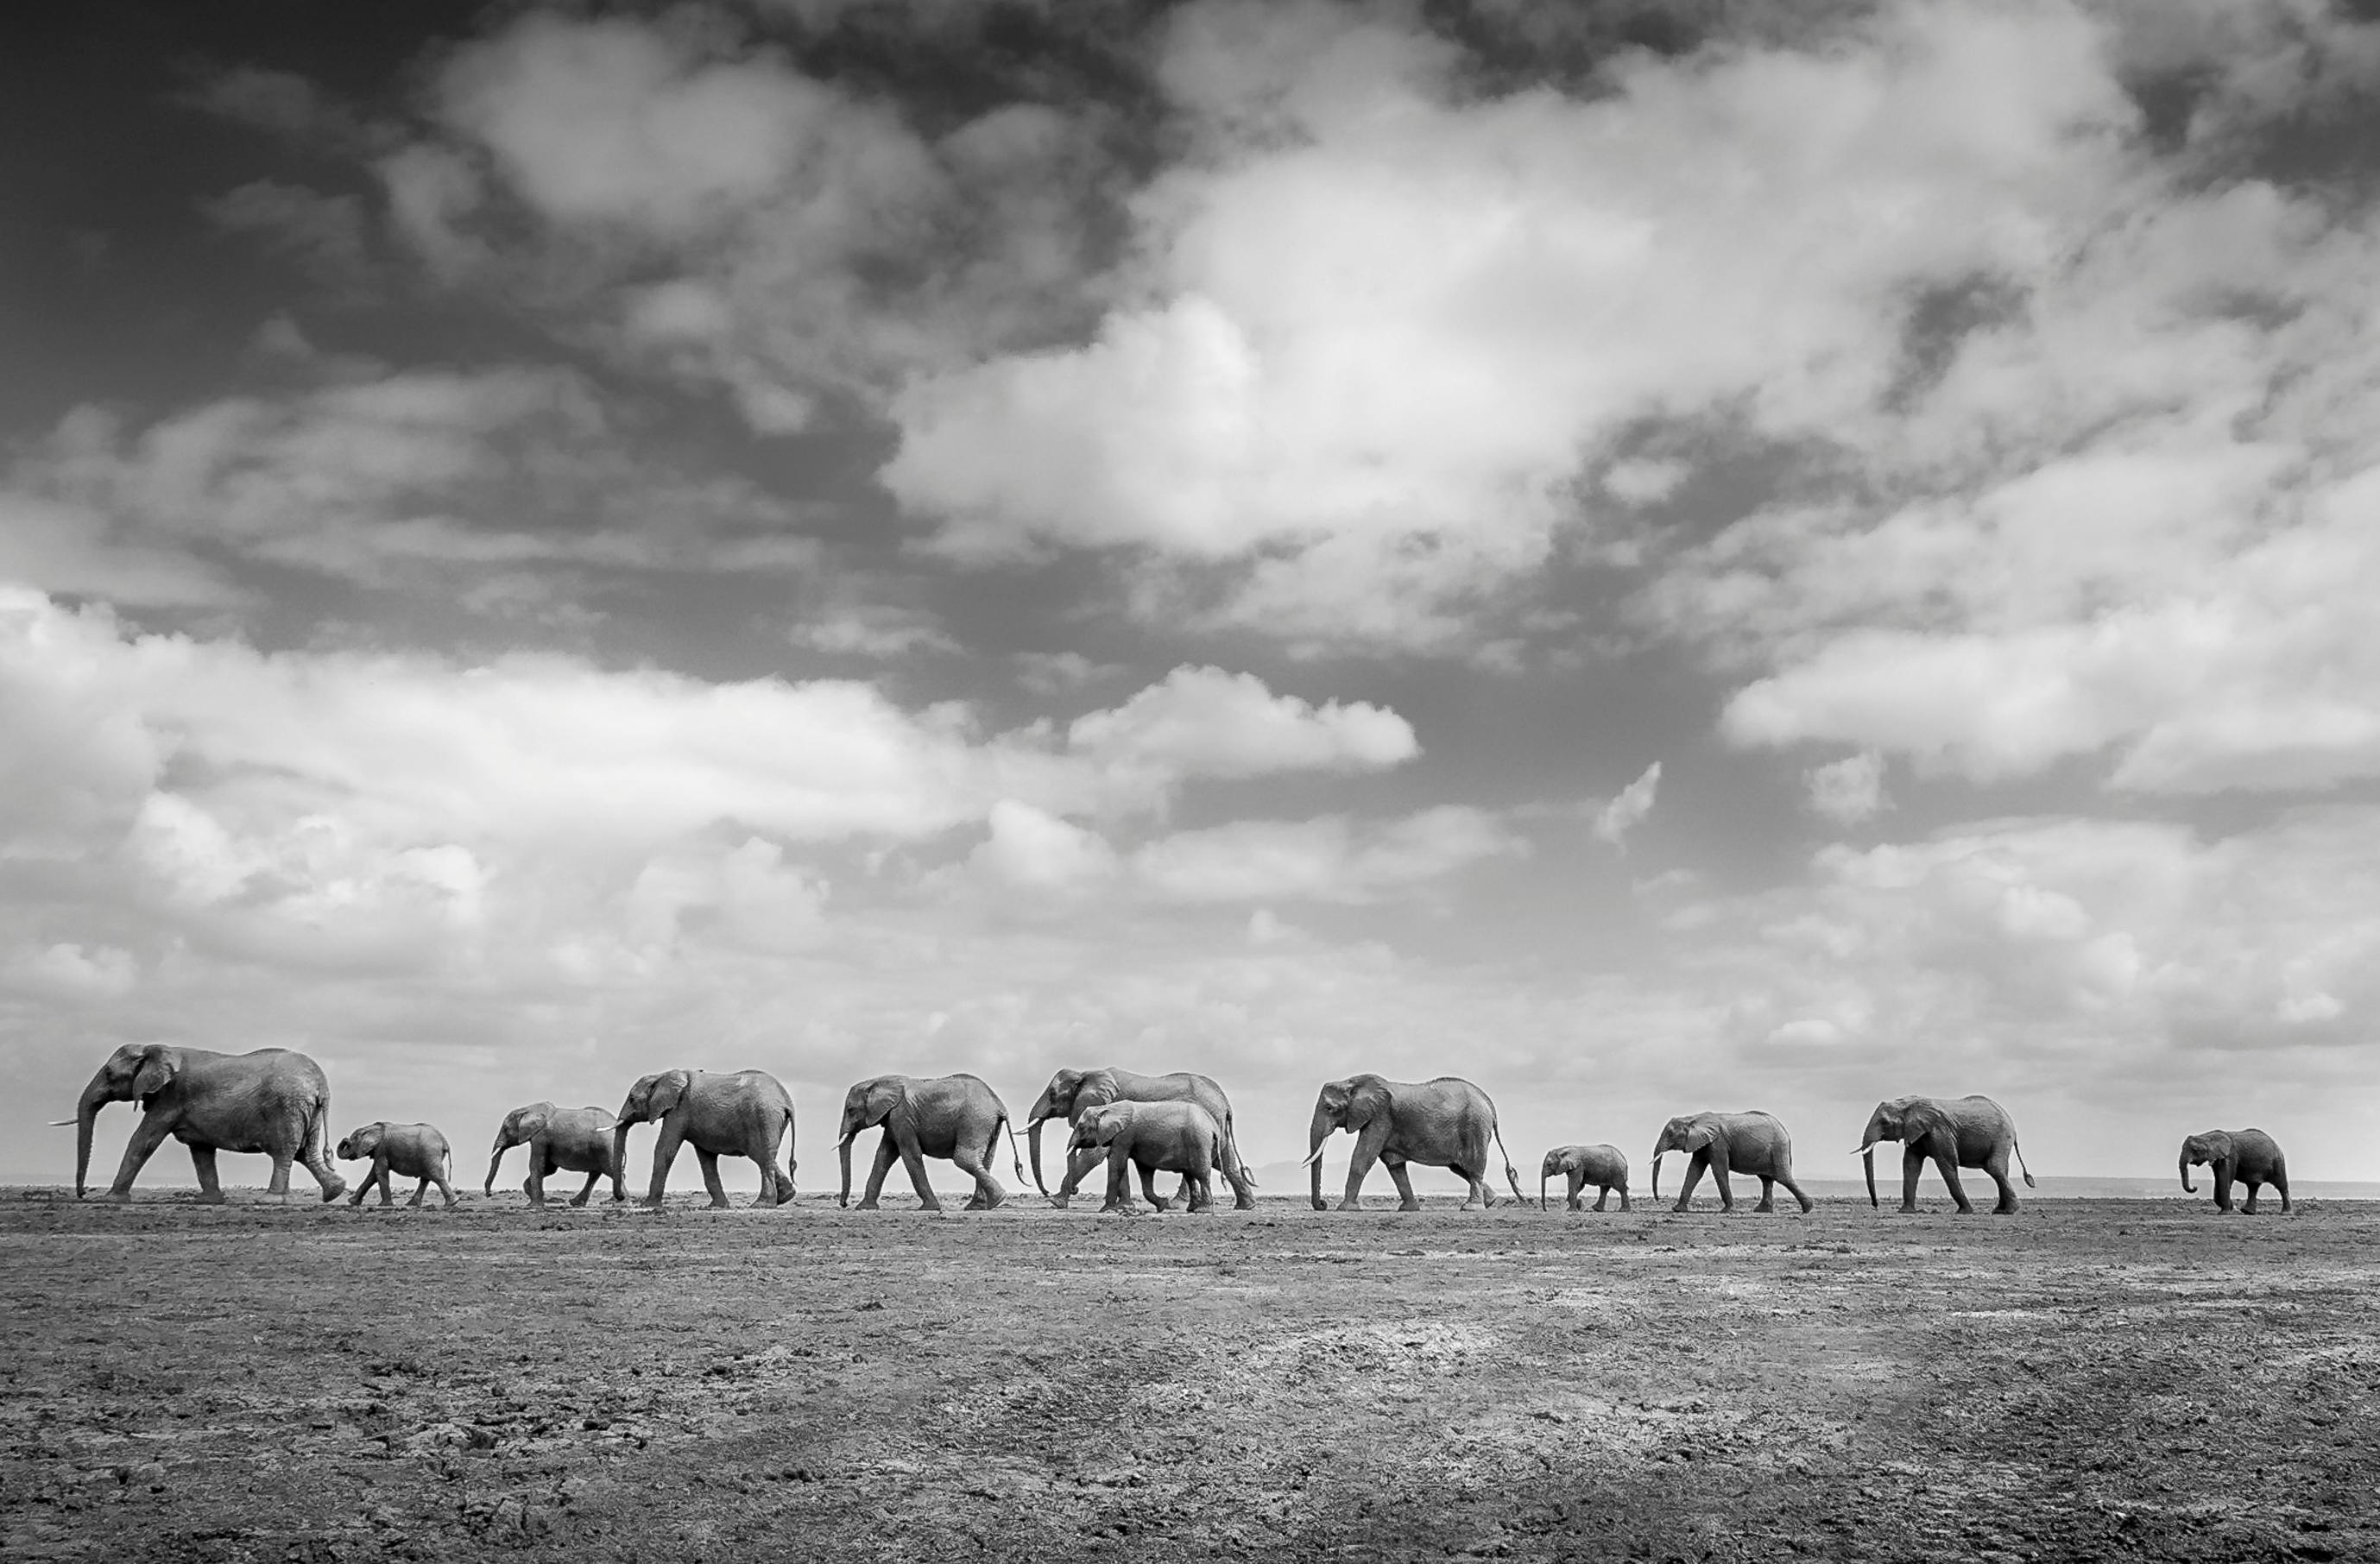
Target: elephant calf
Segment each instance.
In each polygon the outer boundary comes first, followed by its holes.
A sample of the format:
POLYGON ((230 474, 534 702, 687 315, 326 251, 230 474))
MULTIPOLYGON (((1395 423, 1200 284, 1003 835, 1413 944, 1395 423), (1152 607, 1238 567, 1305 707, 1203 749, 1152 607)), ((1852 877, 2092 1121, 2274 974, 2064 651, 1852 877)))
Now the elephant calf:
POLYGON ((1633 1209, 1629 1191, 1629 1165, 1623 1154, 1609 1145, 1556 1146, 1545 1154, 1541 1169, 1540 1210, 1547 1209, 1547 1182, 1557 1174, 1566 1178, 1566 1202, 1569 1211, 1582 1210, 1582 1189, 1591 1183, 1599 1189, 1594 1210, 1604 1211, 1610 1194, 1616 1192, 1621 1197, 1622 1212, 1633 1209))
POLYGON ((1689 1211, 1695 1185, 1706 1170, 1711 1175, 1724 1210, 1732 1211, 1735 1203, 1730 1182, 1730 1172, 1754 1175, 1760 1180, 1761 1197, 1755 1209, 1759 1212, 1774 1212, 1774 1189, 1779 1184, 1792 1195, 1805 1215, 1815 1204, 1793 1179, 1791 1137, 1780 1121, 1766 1111, 1705 1112, 1676 1117, 1668 1121, 1654 1148, 1652 1186, 1658 1200, 1660 1160, 1665 1152, 1688 1152, 1689 1159, 1673 1211, 1689 1211))
MULTIPOLYGON (((583 1172, 586 1182, 569 1203, 574 1207, 585 1207, 599 1182, 613 1174, 613 1114, 597 1106, 559 1109, 552 1102, 543 1100, 514 1109, 501 1123, 494 1138, 483 1194, 492 1195, 492 1184, 506 1150, 521 1144, 529 1146, 528 1176, 522 1187, 534 1206, 545 1205, 545 1179, 559 1171, 583 1172)), ((614 1199, 625 1199, 615 1182, 614 1199)))
POLYGON ((449 1179, 453 1154, 446 1140, 438 1130, 428 1124, 376 1121, 352 1131, 335 1148, 341 1160, 370 1159, 370 1171, 351 1195, 351 1205, 359 1206, 375 1182, 380 1186, 382 1206, 393 1205, 392 1174, 416 1178, 418 1184, 407 1206, 419 1208, 431 1182, 438 1184, 450 1209, 459 1203, 449 1179))
POLYGON ((2247 1185, 2244 1213, 2254 1214, 2260 1187, 2270 1182, 2278 1194, 2284 1214, 2291 1209, 2285 1158, 2278 1146, 2267 1134, 2252 1128, 2236 1131, 2209 1131, 2186 1137, 2180 1155, 2180 1180, 2185 1192, 2194 1193, 2190 1175, 2194 1164, 2213 1165, 2216 1208, 2228 1213, 2232 1208, 2231 1190, 2235 1180, 2247 1185))
POLYGON ((1225 1137, 1220 1124, 1206 1109, 1188 1101, 1142 1102, 1123 1101, 1093 1108, 1075 1121, 1068 1153, 1105 1151, 1108 1170, 1108 1188, 1102 1212, 1130 1211, 1126 1170, 1136 1166, 1145 1197, 1160 1211, 1166 1207, 1153 1186, 1157 1171, 1181 1172, 1189 1191, 1188 1210, 1202 1213, 1211 1206, 1213 1172, 1225 1164, 1225 1137))

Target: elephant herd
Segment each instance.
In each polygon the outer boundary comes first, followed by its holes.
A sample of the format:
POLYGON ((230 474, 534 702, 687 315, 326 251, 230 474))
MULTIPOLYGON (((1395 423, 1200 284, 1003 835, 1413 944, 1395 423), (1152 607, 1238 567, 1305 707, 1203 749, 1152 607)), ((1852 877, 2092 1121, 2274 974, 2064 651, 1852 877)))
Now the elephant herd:
MULTIPOLYGON (((140 1169, 169 1136, 189 1147, 202 1200, 221 1201, 215 1157, 223 1150, 272 1158, 271 1193, 286 1200, 291 1164, 303 1163, 330 1202, 347 1189, 333 1165, 328 1079, 306 1054, 272 1048, 237 1056, 152 1043, 118 1048, 96 1072, 78 1099, 77 1128, 76 1194, 84 1195, 96 1114, 110 1101, 137 1101, 143 1109, 108 1194, 126 1199, 140 1169)), ((794 1099, 771 1073, 672 1069, 638 1078, 616 1112, 539 1101, 511 1110, 497 1128, 482 1194, 490 1194, 506 1151, 528 1146, 527 1195, 541 1206, 552 1174, 584 1174, 570 1205, 582 1207, 603 1179, 622 1201, 629 1130, 648 1121, 658 1131, 646 1203, 658 1207, 678 1152, 693 1145, 712 1206, 726 1206, 719 1158, 748 1158, 760 1170, 759 1206, 776 1206, 794 1196, 794 1099)), ((1103 1165, 1106 1211, 1131 1210, 1130 1180, 1162 1211, 1155 1175, 1172 1171, 1190 1211, 1208 1209, 1219 1175, 1242 1210, 1256 1206, 1256 1182, 1240 1152, 1229 1097, 1203 1073, 1059 1069, 1034 1102, 1025 1123, 1035 1186, 1060 1207, 1103 1165), (1042 1131, 1053 1120, 1068 1127, 1064 1171, 1054 1192, 1043 1182, 1042 1131)), ((1419 1209, 1406 1166, 1443 1167, 1467 1182, 1465 1204, 1495 1205, 1488 1155, 1494 1146, 1515 1200, 1526 1204, 1487 1093, 1457 1076, 1407 1084, 1367 1073, 1322 1084, 1309 1122, 1310 1204, 1325 1210, 1320 1161, 1327 1141, 1342 1129, 1355 1137, 1340 1210, 1358 1209, 1362 1185, 1375 1164, 1385 1167, 1405 1210, 1419 1209)), ((842 1204, 850 1204, 852 1142, 867 1129, 882 1130, 858 1207, 872 1210, 897 1159, 926 1209, 941 1210, 923 1161, 948 1160, 975 1182, 966 1210, 997 1207, 1007 1193, 990 1172, 1004 1137, 1018 1178, 1026 1176, 1010 1112, 990 1085, 967 1073, 929 1079, 881 1074, 846 1091, 838 1129, 842 1204)), ((1931 1162, 1961 1213, 1972 1213, 1960 1170, 1982 1170, 1996 1184, 1998 1214, 2018 1209, 2011 1162, 2032 1188, 2010 1115, 1987 1097, 1908 1097, 1878 1103, 1859 1145, 1872 1206, 1877 1204, 1873 1149, 1881 1141, 1902 1145, 1902 1211, 1914 1211, 1920 1175, 1931 1162)), ((1666 1122, 1653 1147, 1652 1194, 1658 1199, 1661 1158, 1674 1150, 1688 1158, 1673 1208, 1685 1211, 1707 1171, 1724 1209, 1734 1209, 1733 1175, 1758 1179, 1764 1213, 1780 1184, 1806 1213, 1815 1204, 1793 1178, 1791 1137, 1773 1115, 1756 1112, 1682 1114, 1666 1122)), ((454 1206, 451 1146, 434 1126, 372 1121, 337 1142, 336 1158, 370 1163, 351 1198, 358 1206, 376 1184, 389 1206, 395 1177, 417 1180, 409 1206, 419 1206, 433 1182, 454 1206)), ((2271 1136, 2252 1129, 2192 1134, 2182 1143, 2179 1172, 2188 1193, 2194 1166, 2211 1166, 2217 1208, 2231 1211, 2234 1184, 2244 1185, 2248 1213, 2267 1183, 2290 1210, 2285 1158, 2271 1136)), ((1614 1146, 1557 1146, 1542 1158, 1539 1208, 1558 1175, 1573 1212, 1591 1184, 1599 1212, 1613 1194, 1631 1210, 1628 1160, 1614 1146)))

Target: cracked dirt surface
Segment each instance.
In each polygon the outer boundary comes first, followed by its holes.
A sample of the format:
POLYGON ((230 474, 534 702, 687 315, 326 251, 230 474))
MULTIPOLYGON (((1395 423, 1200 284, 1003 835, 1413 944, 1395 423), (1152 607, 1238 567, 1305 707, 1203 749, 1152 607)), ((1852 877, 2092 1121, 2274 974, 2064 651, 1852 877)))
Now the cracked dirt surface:
POLYGON ((20 1190, 0 1194, 0 1558, 385 1560, 502 1550, 526 1558, 1075 1558, 2306 1559, 2380 1558, 2380 1206, 2308 1203, 2296 1217, 2228 1218, 2177 1202, 2036 1202, 2014 1218, 1895 1216, 1828 1202, 1809 1218, 1519 1211, 1321 1214, 1269 1198, 1255 1212, 1117 1218, 1016 1202, 992 1214, 848 1213, 813 1197, 784 1212, 531 1210, 516 1193, 450 1212, 191 1204, 158 1192, 123 1208, 20 1190))

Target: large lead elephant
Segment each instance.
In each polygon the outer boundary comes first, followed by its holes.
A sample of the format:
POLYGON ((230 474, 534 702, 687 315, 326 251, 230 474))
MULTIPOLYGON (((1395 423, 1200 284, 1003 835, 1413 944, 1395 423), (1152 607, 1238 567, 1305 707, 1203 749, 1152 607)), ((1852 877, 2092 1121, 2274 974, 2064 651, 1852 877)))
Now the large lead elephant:
POLYGON ((712 1207, 725 1208, 729 1204, 719 1178, 718 1158, 724 1154, 754 1159, 761 1173, 758 1206, 773 1206, 793 1199, 793 1099, 776 1078, 760 1070, 722 1073, 676 1069, 641 1077, 628 1092, 613 1128, 613 1196, 621 1199, 627 1135, 634 1125, 650 1121, 659 1125, 647 1206, 657 1208, 662 1204, 669 1170, 683 1144, 695 1146, 712 1207), (778 1142, 785 1141, 787 1159, 783 1171, 774 1165, 778 1142))
POLYGON ((1673 1211, 1688 1211, 1695 1186, 1706 1168, 1711 1174, 1724 1210, 1732 1211, 1734 1201, 1730 1184, 1730 1172, 1758 1177, 1762 1194, 1755 1211, 1774 1211, 1774 1186, 1780 1184, 1791 1194, 1805 1215, 1815 1205, 1792 1178, 1791 1137, 1780 1121, 1765 1110, 1729 1113, 1708 1111, 1670 1119, 1653 1149, 1652 1193, 1658 1200, 1660 1158, 1669 1151, 1683 1151, 1691 1156, 1673 1211))
POLYGON ((1235 1208, 1251 1209, 1256 1206, 1255 1181, 1239 1152, 1231 1103, 1220 1085, 1206 1075, 1187 1072, 1148 1076, 1114 1067, 1086 1071, 1058 1069, 1030 1109, 1026 1128, 1036 1188, 1062 1207, 1090 1170, 1102 1165, 1102 1158, 1090 1154, 1070 1155, 1066 1171, 1057 1193, 1050 1193, 1042 1180, 1041 1146, 1042 1125, 1052 1118, 1073 1127, 1088 1109, 1117 1101, 1193 1101, 1208 1110, 1223 1131, 1225 1154, 1218 1168, 1233 1190, 1235 1208))
POLYGON ((613 1176, 614 1116, 607 1109, 592 1106, 564 1109, 548 1101, 539 1101, 512 1109, 502 1121, 495 1136, 482 1194, 492 1194, 492 1184, 504 1154, 515 1146, 529 1146, 528 1176, 523 1186, 533 1205, 544 1205, 544 1180, 557 1171, 583 1172, 587 1177, 581 1189, 568 1203, 575 1207, 584 1207, 600 1180, 613 1176))
POLYGON ((1342 1128, 1357 1136, 1340 1210, 1360 1210, 1360 1188, 1375 1161, 1386 1167, 1399 1192, 1401 1211, 1420 1209, 1404 1168, 1410 1162, 1447 1168, 1469 1182, 1463 1207, 1475 1199, 1486 1208, 1497 1199, 1485 1181, 1490 1140, 1502 1154, 1513 1198, 1524 1204, 1514 1169, 1501 1144, 1494 1104, 1483 1090, 1461 1077, 1441 1077, 1422 1083, 1401 1083, 1366 1073, 1322 1085, 1310 1122, 1311 1203, 1316 1210, 1328 1209, 1321 1190, 1321 1156, 1326 1140, 1342 1128))
POLYGON ((2195 1193, 2190 1178, 2193 1165, 2212 1164, 2217 1209, 2228 1213, 2232 1209, 2231 1190, 2235 1180, 2247 1185, 2244 1211, 2253 1215, 2261 1185, 2270 1183, 2277 1189, 2284 1214, 2291 1209, 2285 1158, 2278 1146, 2267 1134, 2252 1128, 2236 1131, 2212 1130, 2186 1137, 2180 1155, 2180 1177, 2185 1192, 2195 1193))
POLYGON ((2018 1199, 2008 1174, 2012 1156, 2027 1187, 2034 1187, 2034 1179, 2023 1163, 2012 1118, 1996 1101, 1978 1094, 1951 1100, 1911 1096, 1878 1103, 1869 1121, 1857 1154, 1862 1157, 1872 1206, 1878 1205, 1872 1148, 1879 1141, 1904 1142, 1902 1213, 1916 1212, 1916 1188, 1925 1162, 1935 1162, 1960 1213, 1972 1214, 1973 1208, 1957 1174, 1960 1168, 1982 1168, 1994 1181, 1999 1193, 1994 1214, 2011 1214, 2018 1210, 2018 1199))
POLYGON ((301 1053, 272 1048, 233 1056, 197 1049, 153 1044, 120 1046, 94 1073, 79 1100, 76 1192, 84 1196, 94 1121, 100 1109, 109 1102, 137 1100, 143 1109, 108 1194, 112 1199, 126 1200, 141 1168, 169 1136, 188 1146, 204 1202, 222 1202, 216 1160, 218 1152, 263 1153, 273 1158, 270 1192, 286 1201, 291 1163, 301 1162, 315 1178, 327 1203, 347 1187, 328 1158, 328 1081, 314 1061, 301 1053))
MULTIPOLYGON (((942 1209, 922 1166, 925 1157, 949 1160, 973 1179, 977 1188, 965 1209, 990 1209, 1004 1202, 1006 1192, 987 1170, 1010 1122, 1007 1109, 990 1086, 974 1074, 962 1073, 930 1079, 889 1074, 856 1083, 848 1089, 839 1126, 838 1149, 841 1171, 839 1204, 849 1206, 852 1142, 864 1129, 884 1126, 859 1208, 875 1210, 891 1166, 897 1155, 907 1171, 924 1210, 942 1209)), ((1013 1161, 1020 1182, 1025 1174, 1010 1132, 1013 1161)))

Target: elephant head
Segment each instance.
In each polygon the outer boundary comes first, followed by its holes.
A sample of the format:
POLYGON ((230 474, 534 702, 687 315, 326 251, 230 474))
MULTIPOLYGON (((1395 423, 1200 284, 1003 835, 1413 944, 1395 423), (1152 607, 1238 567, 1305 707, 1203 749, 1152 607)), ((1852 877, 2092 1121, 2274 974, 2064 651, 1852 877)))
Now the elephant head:
POLYGON ((1378 1075, 1367 1073, 1325 1083, 1318 1091, 1309 1127, 1310 1151, 1305 1161, 1311 1172, 1311 1198, 1317 1209, 1323 1208, 1321 1160, 1323 1146, 1331 1134, 1342 1129, 1360 1136, 1368 1123, 1390 1115, 1394 1108, 1389 1082, 1378 1075))
POLYGON ((1049 1192, 1043 1180, 1041 1152, 1043 1123, 1051 1119, 1071 1122, 1075 1103, 1088 1073, 1069 1069, 1058 1069, 1028 1111, 1026 1126, 1028 1147, 1037 1191, 1046 1196, 1049 1192))
POLYGON ((1067 1147, 1070 1158, 1075 1151, 1102 1150, 1112 1143, 1131 1119, 1131 1104, 1110 1104, 1091 1109, 1075 1123, 1067 1147))
POLYGON ((621 1171, 625 1167, 627 1133, 634 1124, 660 1121, 674 1109, 692 1085, 691 1072, 675 1069, 640 1077, 628 1091, 613 1125, 613 1174, 615 1197, 620 1192, 621 1171))
POLYGON ((840 1205, 847 1206, 851 1178, 851 1148, 854 1138, 865 1130, 882 1124, 905 1097, 906 1083, 901 1076, 886 1075, 854 1084, 847 1091, 840 1121, 838 1146, 841 1171, 840 1205))
POLYGON ((1857 1154, 1861 1156, 1872 1208, 1878 1206, 1872 1147, 1880 1141, 1910 1143, 1924 1137, 1943 1121, 1928 1099, 1910 1097, 1879 1102, 1867 1123, 1857 1154))
POLYGON ((152 1098, 166 1089, 179 1073, 183 1063, 179 1050, 164 1045, 125 1045, 115 1049, 91 1078, 79 1100, 75 1124, 78 1129, 76 1190, 78 1199, 84 1197, 90 1153, 96 1116, 100 1109, 111 1101, 137 1101, 145 1108, 152 1098))
POLYGON ((2219 1163, 2233 1157, 2232 1140, 2228 1134, 2217 1131, 2191 1135, 2185 1138, 2180 1155, 2180 1171, 2182 1187, 2188 1193, 2195 1193, 2191 1177, 2192 1166, 2204 1163, 2219 1163))
POLYGON ((1567 1174, 1569 1170, 1566 1152, 1561 1147, 1546 1152, 1541 1167, 1540 1210, 1547 1210, 1547 1185, 1551 1177, 1560 1174, 1567 1174))
POLYGON ((1706 1114, 1672 1117, 1666 1124, 1653 1149, 1651 1179, 1653 1197, 1659 1198, 1658 1179, 1662 1156, 1669 1151, 1680 1151, 1690 1155, 1705 1150, 1720 1133, 1720 1126, 1706 1114))
POLYGON ((386 1121, 376 1121, 354 1130, 338 1143, 335 1154, 340 1160, 356 1160, 371 1158, 375 1156, 385 1135, 386 1121))
POLYGON ((482 1194, 492 1195, 494 1179, 504 1153, 513 1146, 528 1144, 544 1129, 555 1109, 551 1101, 541 1101, 513 1109, 502 1121, 495 1136, 482 1194))

